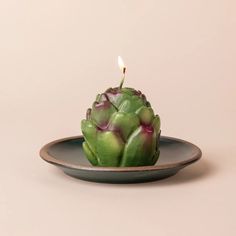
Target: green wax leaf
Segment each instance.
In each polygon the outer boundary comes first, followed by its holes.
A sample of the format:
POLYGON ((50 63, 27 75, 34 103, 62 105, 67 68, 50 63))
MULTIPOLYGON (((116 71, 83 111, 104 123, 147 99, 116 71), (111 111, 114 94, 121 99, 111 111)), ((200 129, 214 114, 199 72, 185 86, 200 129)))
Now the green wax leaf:
POLYGON ((160 124, 161 126, 160 117, 157 115, 156 115, 152 123, 152 125, 154 128, 157 134, 160 132, 160 124))
POLYGON ((138 115, 142 124, 146 125, 150 125, 154 117, 154 113, 152 108, 150 107, 142 106, 144 107, 139 108, 136 112, 138 115))
POLYGON ((139 166, 152 165, 153 161, 153 155, 155 154, 156 148, 156 133, 153 129, 151 130, 144 130, 146 129, 142 127, 138 127, 132 134, 129 138, 124 150, 124 151, 120 166, 139 166))
POLYGON ((110 102, 118 109, 121 104, 126 100, 129 100, 130 98, 130 96, 126 94, 124 94, 117 92, 119 93, 114 94, 108 93, 107 94, 108 97, 110 102))
POLYGON ((119 108, 119 111, 122 112, 126 113, 130 111, 132 108, 131 109, 132 105, 132 104, 130 100, 126 100, 122 102, 119 108))
POLYGON ((99 131, 97 137, 97 146, 96 146, 98 161, 101 166, 111 166, 116 167, 114 166, 119 166, 120 160, 124 146, 124 144, 121 138, 117 133, 110 131, 103 131, 105 132, 99 131))
POLYGON ((112 115, 109 125, 109 130, 113 130, 119 132, 124 140, 126 141, 128 137, 131 133, 133 131, 140 125, 138 117, 136 114, 132 113, 117 112, 112 115))
POLYGON ((82 120, 81 123, 81 129, 84 136, 85 141, 86 141, 93 153, 96 153, 96 142, 97 130, 96 128, 90 120, 82 120))
POLYGON ((119 107, 119 111, 127 113, 133 113, 142 106, 144 105, 144 103, 142 99, 136 96, 133 96, 128 99, 123 101, 119 107))
POLYGON ((95 102, 93 105, 91 113, 91 118, 95 123, 97 126, 103 129, 104 128, 107 126, 110 118, 113 113, 116 112, 116 108, 108 101, 104 101, 100 103, 95 102))
POLYGON ((90 162, 91 164, 95 166, 99 164, 98 163, 97 159, 95 155, 89 147, 87 143, 85 142, 83 142, 82 146, 85 154, 87 158, 90 162))
POLYGON ((131 112, 136 112, 138 109, 144 105, 145 105, 146 101, 145 103, 143 99, 141 98, 143 97, 136 96, 132 96, 132 108, 133 108, 131 112))
POLYGON ((135 89, 126 87, 121 89, 122 93, 125 93, 132 96, 133 94, 134 96, 137 92, 135 89))
POLYGON ((96 97, 96 100, 94 101, 99 102, 101 95, 102 94, 98 94, 96 97))

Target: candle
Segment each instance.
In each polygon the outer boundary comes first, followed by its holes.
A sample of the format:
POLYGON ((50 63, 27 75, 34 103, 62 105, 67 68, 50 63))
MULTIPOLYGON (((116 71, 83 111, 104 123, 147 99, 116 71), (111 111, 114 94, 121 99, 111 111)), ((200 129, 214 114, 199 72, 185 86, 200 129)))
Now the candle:
POLYGON ((140 91, 133 88, 123 88, 124 79, 125 79, 126 68, 120 55, 118 58, 118 64, 122 72, 122 79, 119 87, 111 88, 102 93, 97 95, 92 107, 87 110, 86 117, 81 123, 81 129, 84 136, 83 149, 86 156, 92 165, 99 166, 128 167, 126 166, 139 166, 154 165, 159 157, 160 122, 159 116, 154 114, 153 110, 145 95, 140 91))

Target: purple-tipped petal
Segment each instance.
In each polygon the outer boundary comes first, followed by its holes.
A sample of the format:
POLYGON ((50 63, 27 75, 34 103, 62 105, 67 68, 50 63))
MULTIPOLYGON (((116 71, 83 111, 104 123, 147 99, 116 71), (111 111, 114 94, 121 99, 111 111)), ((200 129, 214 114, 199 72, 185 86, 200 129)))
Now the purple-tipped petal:
POLYGON ((121 166, 140 166, 151 165, 153 157, 156 151, 156 132, 152 129, 151 129, 141 126, 135 130, 129 138, 125 146, 125 147, 121 163, 120 167, 121 166))
POLYGON ((99 103, 97 102, 94 103, 93 106, 91 113, 91 118, 98 127, 102 129, 106 128, 109 122, 109 120, 111 116, 116 110, 114 106, 108 101, 103 101, 99 103))
POLYGON ((90 108, 89 108, 86 113, 86 119, 89 120, 90 120, 91 114, 92 109, 90 108))

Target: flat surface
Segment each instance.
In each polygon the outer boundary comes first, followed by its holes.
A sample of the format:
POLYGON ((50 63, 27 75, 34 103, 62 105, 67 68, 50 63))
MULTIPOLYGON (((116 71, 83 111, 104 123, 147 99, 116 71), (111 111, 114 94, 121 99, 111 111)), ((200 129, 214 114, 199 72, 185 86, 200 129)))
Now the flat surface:
POLYGON ((84 180, 106 183, 138 183, 158 180, 169 177, 175 174, 183 168, 197 161, 201 156, 201 150, 196 146, 186 141, 170 137, 161 136, 159 145, 160 155, 155 165, 151 166, 115 167, 105 167, 93 166, 87 159, 83 152, 82 144, 84 139, 81 135, 76 137, 69 137, 53 141, 45 145, 40 151, 40 156, 46 161, 51 164, 53 164, 62 169, 68 175, 84 180))
POLYGON ((0 2, 0 130, 1 152, 0 191, 0 235, 9 236, 50 236, 79 235, 99 236, 152 235, 171 236, 175 235, 188 236, 209 236, 236 235, 235 221, 236 217, 236 143, 236 79, 236 17, 235 13, 236 2, 232 0, 214 0, 120 1, 82 1, 78 0, 64 1, 49 0, 35 1, 24 1, 10 0, 0 2), (40 159, 38 153, 42 145, 56 139, 80 134, 80 120, 85 117, 85 111, 93 102, 97 93, 111 86, 117 86, 120 81, 120 72, 117 66, 117 55, 121 55, 127 66, 127 78, 124 85, 134 87, 143 91, 162 120, 162 135, 172 136, 191 141, 202 149, 203 155, 201 160, 178 174, 172 178, 153 183, 130 185, 116 185, 89 183, 66 176, 60 171, 40 159))

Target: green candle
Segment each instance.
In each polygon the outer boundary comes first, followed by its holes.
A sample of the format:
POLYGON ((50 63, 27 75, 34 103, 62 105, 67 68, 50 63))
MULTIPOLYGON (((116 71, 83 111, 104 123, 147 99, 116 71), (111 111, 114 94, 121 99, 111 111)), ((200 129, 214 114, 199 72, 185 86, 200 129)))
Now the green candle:
POLYGON ((128 167, 126 166, 139 166, 154 165, 159 157, 160 120, 159 115, 154 115, 154 111, 143 93, 132 88, 123 88, 126 69, 121 58, 119 56, 118 61, 123 73, 123 76, 119 87, 111 88, 108 89, 103 93, 97 95, 96 99, 91 108, 87 109, 86 119, 82 120, 81 125, 82 132, 85 140, 83 144, 83 149, 86 156, 92 165, 99 166, 128 167))

